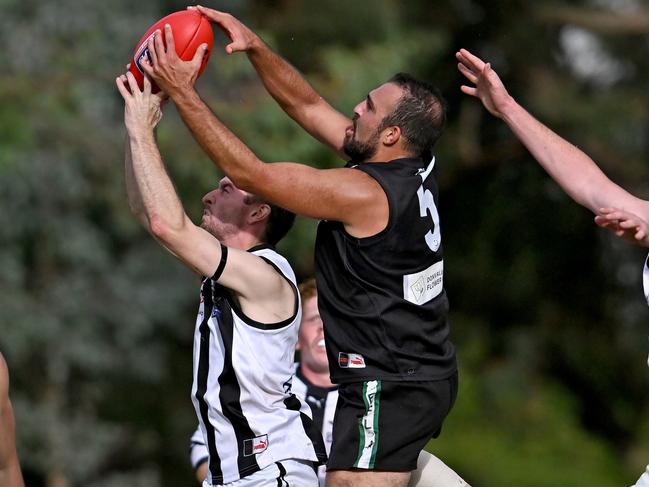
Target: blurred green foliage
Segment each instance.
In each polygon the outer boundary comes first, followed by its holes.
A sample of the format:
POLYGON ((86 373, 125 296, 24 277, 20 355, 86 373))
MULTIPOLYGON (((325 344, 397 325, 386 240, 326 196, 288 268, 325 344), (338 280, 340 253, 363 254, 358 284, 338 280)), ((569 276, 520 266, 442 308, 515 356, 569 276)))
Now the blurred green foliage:
MULTIPOLYGON (((446 284, 452 307, 452 334, 461 362, 460 395, 440 437, 428 446, 475 486, 607 486, 632 484, 649 460, 649 415, 646 326, 649 313, 640 293, 643 252, 617 241, 593 226, 591 214, 574 204, 551 182, 504 126, 462 93, 453 53, 464 46, 490 60, 516 98, 543 121, 593 156, 611 177, 640 196, 649 197, 649 102, 646 34, 633 21, 649 17, 644 1, 576 0, 548 4, 510 0, 314 2, 303 0, 210 2, 239 16, 300 69, 333 105, 347 114, 367 92, 400 69, 437 83, 449 101, 449 125, 437 149, 442 225, 447 265, 446 284)), ((198 280, 161 249, 138 225, 129 212, 123 185, 122 103, 114 85, 141 33, 159 17, 186 6, 174 0, 113 1, 109 2, 2 0, 0 6, 0 348, 10 364, 21 457, 28 486, 174 486, 194 483, 185 453, 195 420, 190 400, 192 330, 198 294, 198 280)), ((216 50, 197 88, 220 117, 266 161, 293 160, 330 168, 342 162, 306 135, 267 96, 244 55, 225 56, 225 37, 218 32, 216 50)), ((170 106, 159 129, 160 148, 190 216, 200 216, 200 198, 220 177, 170 106)), ((281 246, 302 278, 311 275, 315 222, 299 218, 296 227, 281 246)))

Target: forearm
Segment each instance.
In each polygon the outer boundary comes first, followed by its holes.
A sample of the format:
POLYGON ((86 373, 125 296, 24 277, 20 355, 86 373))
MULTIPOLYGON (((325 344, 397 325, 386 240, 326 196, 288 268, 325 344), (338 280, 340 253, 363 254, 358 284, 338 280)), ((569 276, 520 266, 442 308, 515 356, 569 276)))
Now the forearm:
POLYGON ((285 112, 313 137, 338 153, 342 158, 346 158, 342 150, 346 126, 351 125, 351 120, 335 109, 323 98, 319 95, 298 70, 267 46, 261 39, 257 38, 253 48, 247 51, 248 56, 267 90, 285 112))
POLYGON ((201 99, 194 89, 172 95, 177 108, 184 121, 196 140, 217 167, 227 175, 239 189, 259 194, 256 175, 264 164, 256 156, 242 141, 223 124, 201 99))
POLYGON ((132 212, 138 220, 145 228, 149 229, 149 225, 141 195, 136 183, 132 165, 131 149, 129 137, 127 135, 125 142, 125 180, 129 206, 132 212))
POLYGON ((304 107, 317 104, 321 99, 319 95, 296 68, 275 52, 261 39, 257 37, 253 47, 247 51, 248 57, 267 90, 278 103, 290 116, 298 121, 304 107))
POLYGON ((607 177, 589 156, 569 142, 559 136, 533 117, 511 98, 505 109, 501 111, 503 119, 518 138, 526 147, 538 162, 572 199, 593 211, 605 206, 622 205, 629 195, 607 177))
POLYGON ((129 197, 140 214, 147 229, 155 233, 161 233, 154 228, 161 226, 169 230, 179 229, 183 227, 186 217, 184 210, 162 161, 153 131, 143 130, 129 134, 130 155, 131 159, 130 172, 127 170, 129 197))

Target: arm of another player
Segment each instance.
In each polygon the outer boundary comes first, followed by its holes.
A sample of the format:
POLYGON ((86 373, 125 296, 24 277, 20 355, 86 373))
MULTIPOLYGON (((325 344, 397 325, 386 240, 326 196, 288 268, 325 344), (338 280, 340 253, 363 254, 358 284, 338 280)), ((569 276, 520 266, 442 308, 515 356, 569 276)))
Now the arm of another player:
POLYGON ((542 124, 531 115, 510 96, 498 76, 489 65, 463 48, 456 54, 459 70, 473 86, 461 86, 463 93, 480 99, 487 110, 495 116, 504 120, 514 133, 551 177, 577 202, 595 212, 604 207, 616 207, 625 209, 649 219, 649 202, 637 198, 614 183, 605 175, 589 156, 542 124))
MULTIPOLYGON (((193 224, 185 212, 163 163, 155 140, 154 129, 161 117, 162 94, 152 94, 150 81, 145 77, 144 92, 140 91, 134 78, 130 72, 116 79, 117 86, 125 101, 125 119, 130 145, 130 158, 126 159, 127 172, 132 179, 126 190, 130 192, 137 191, 137 195, 130 194, 128 198, 138 201, 137 206, 143 214, 141 218, 152 235, 168 250, 192 269, 201 275, 211 277, 220 266, 224 252, 220 243, 213 235, 193 224)), ((236 249, 230 249, 217 281, 237 293, 243 311, 252 318, 260 321, 269 314, 281 321, 293 315, 293 290, 289 283, 266 261, 250 253, 236 249)))
POLYGON ((180 114, 195 138, 215 164, 241 189, 253 193, 295 213, 314 218, 340 221, 344 223, 348 232, 358 238, 373 235, 384 229, 388 219, 388 203, 384 191, 372 177, 358 170, 345 168, 318 170, 302 164, 288 163, 265 164, 213 114, 194 89, 193 84, 201 59, 198 53, 192 61, 184 62, 178 58, 173 48, 165 51, 158 35, 155 40, 149 44, 152 66, 144 62, 143 69, 166 91, 168 87, 166 79, 173 77, 184 80, 173 86, 170 95, 174 101, 180 114))
POLYGON ((597 213, 595 221, 599 226, 609 229, 619 237, 631 242, 645 247, 649 247, 649 223, 632 213, 614 208, 601 208, 597 213))
POLYGON ((190 445, 189 452, 191 465, 194 470, 198 482, 201 486, 207 476, 208 470, 209 453, 199 426, 194 432, 190 440, 190 445))
POLYGON ((9 397, 9 380, 8 369, 4 357, 0 353, 0 486, 9 487, 24 487, 22 475, 15 443, 15 421, 12 406, 9 397))
POLYGON ((253 31, 232 15, 212 9, 198 6, 197 9, 211 21, 222 29, 231 41, 225 48, 227 54, 238 52, 245 52, 267 90, 286 113, 315 138, 333 149, 344 159, 346 158, 342 150, 346 127, 351 126, 351 120, 331 106, 325 99, 321 97, 296 68, 275 52, 253 31))

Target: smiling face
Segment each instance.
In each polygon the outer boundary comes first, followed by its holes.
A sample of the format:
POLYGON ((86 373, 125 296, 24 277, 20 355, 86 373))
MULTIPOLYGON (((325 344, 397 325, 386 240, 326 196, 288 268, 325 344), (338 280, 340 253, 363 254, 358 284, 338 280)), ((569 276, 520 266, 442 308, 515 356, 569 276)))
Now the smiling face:
POLYGON ((205 195, 202 200, 204 208, 201 223, 201 227, 222 241, 228 237, 240 231, 246 225, 247 219, 252 209, 252 204, 247 202, 250 195, 246 192, 239 189, 235 186, 229 178, 225 177, 219 182, 218 187, 205 195))
POLYGON ((354 161, 364 161, 372 158, 378 150, 380 145, 382 132, 385 128, 383 124, 384 119, 393 112, 403 94, 403 89, 393 83, 385 83, 369 93, 365 99, 354 108, 353 126, 347 127, 343 144, 343 151, 354 161))
POLYGON ((301 355, 300 359, 303 369, 308 369, 317 373, 328 373, 329 369, 325 346, 323 328, 323 323, 318 310, 317 301, 317 295, 303 300, 303 313, 298 338, 298 349, 301 355))

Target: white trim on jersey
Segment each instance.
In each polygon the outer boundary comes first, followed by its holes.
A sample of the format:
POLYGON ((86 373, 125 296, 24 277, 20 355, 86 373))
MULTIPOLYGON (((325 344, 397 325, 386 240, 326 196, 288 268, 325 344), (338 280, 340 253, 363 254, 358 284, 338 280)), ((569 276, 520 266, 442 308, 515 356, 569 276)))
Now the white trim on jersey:
POLYGON ((228 290, 209 278, 204 281, 201 294, 202 298, 197 319, 194 340, 194 358, 192 396, 204 442, 209 456, 208 485, 231 483, 279 461, 289 459, 311 461, 324 460, 324 449, 318 451, 322 444, 311 424, 310 408, 291 393, 291 379, 293 375, 293 358, 301 315, 301 311, 294 274, 288 262, 271 248, 256 248, 250 252, 267 260, 290 282, 296 291, 297 310, 293 318, 276 324, 266 325, 251 320, 240 311, 228 290))

